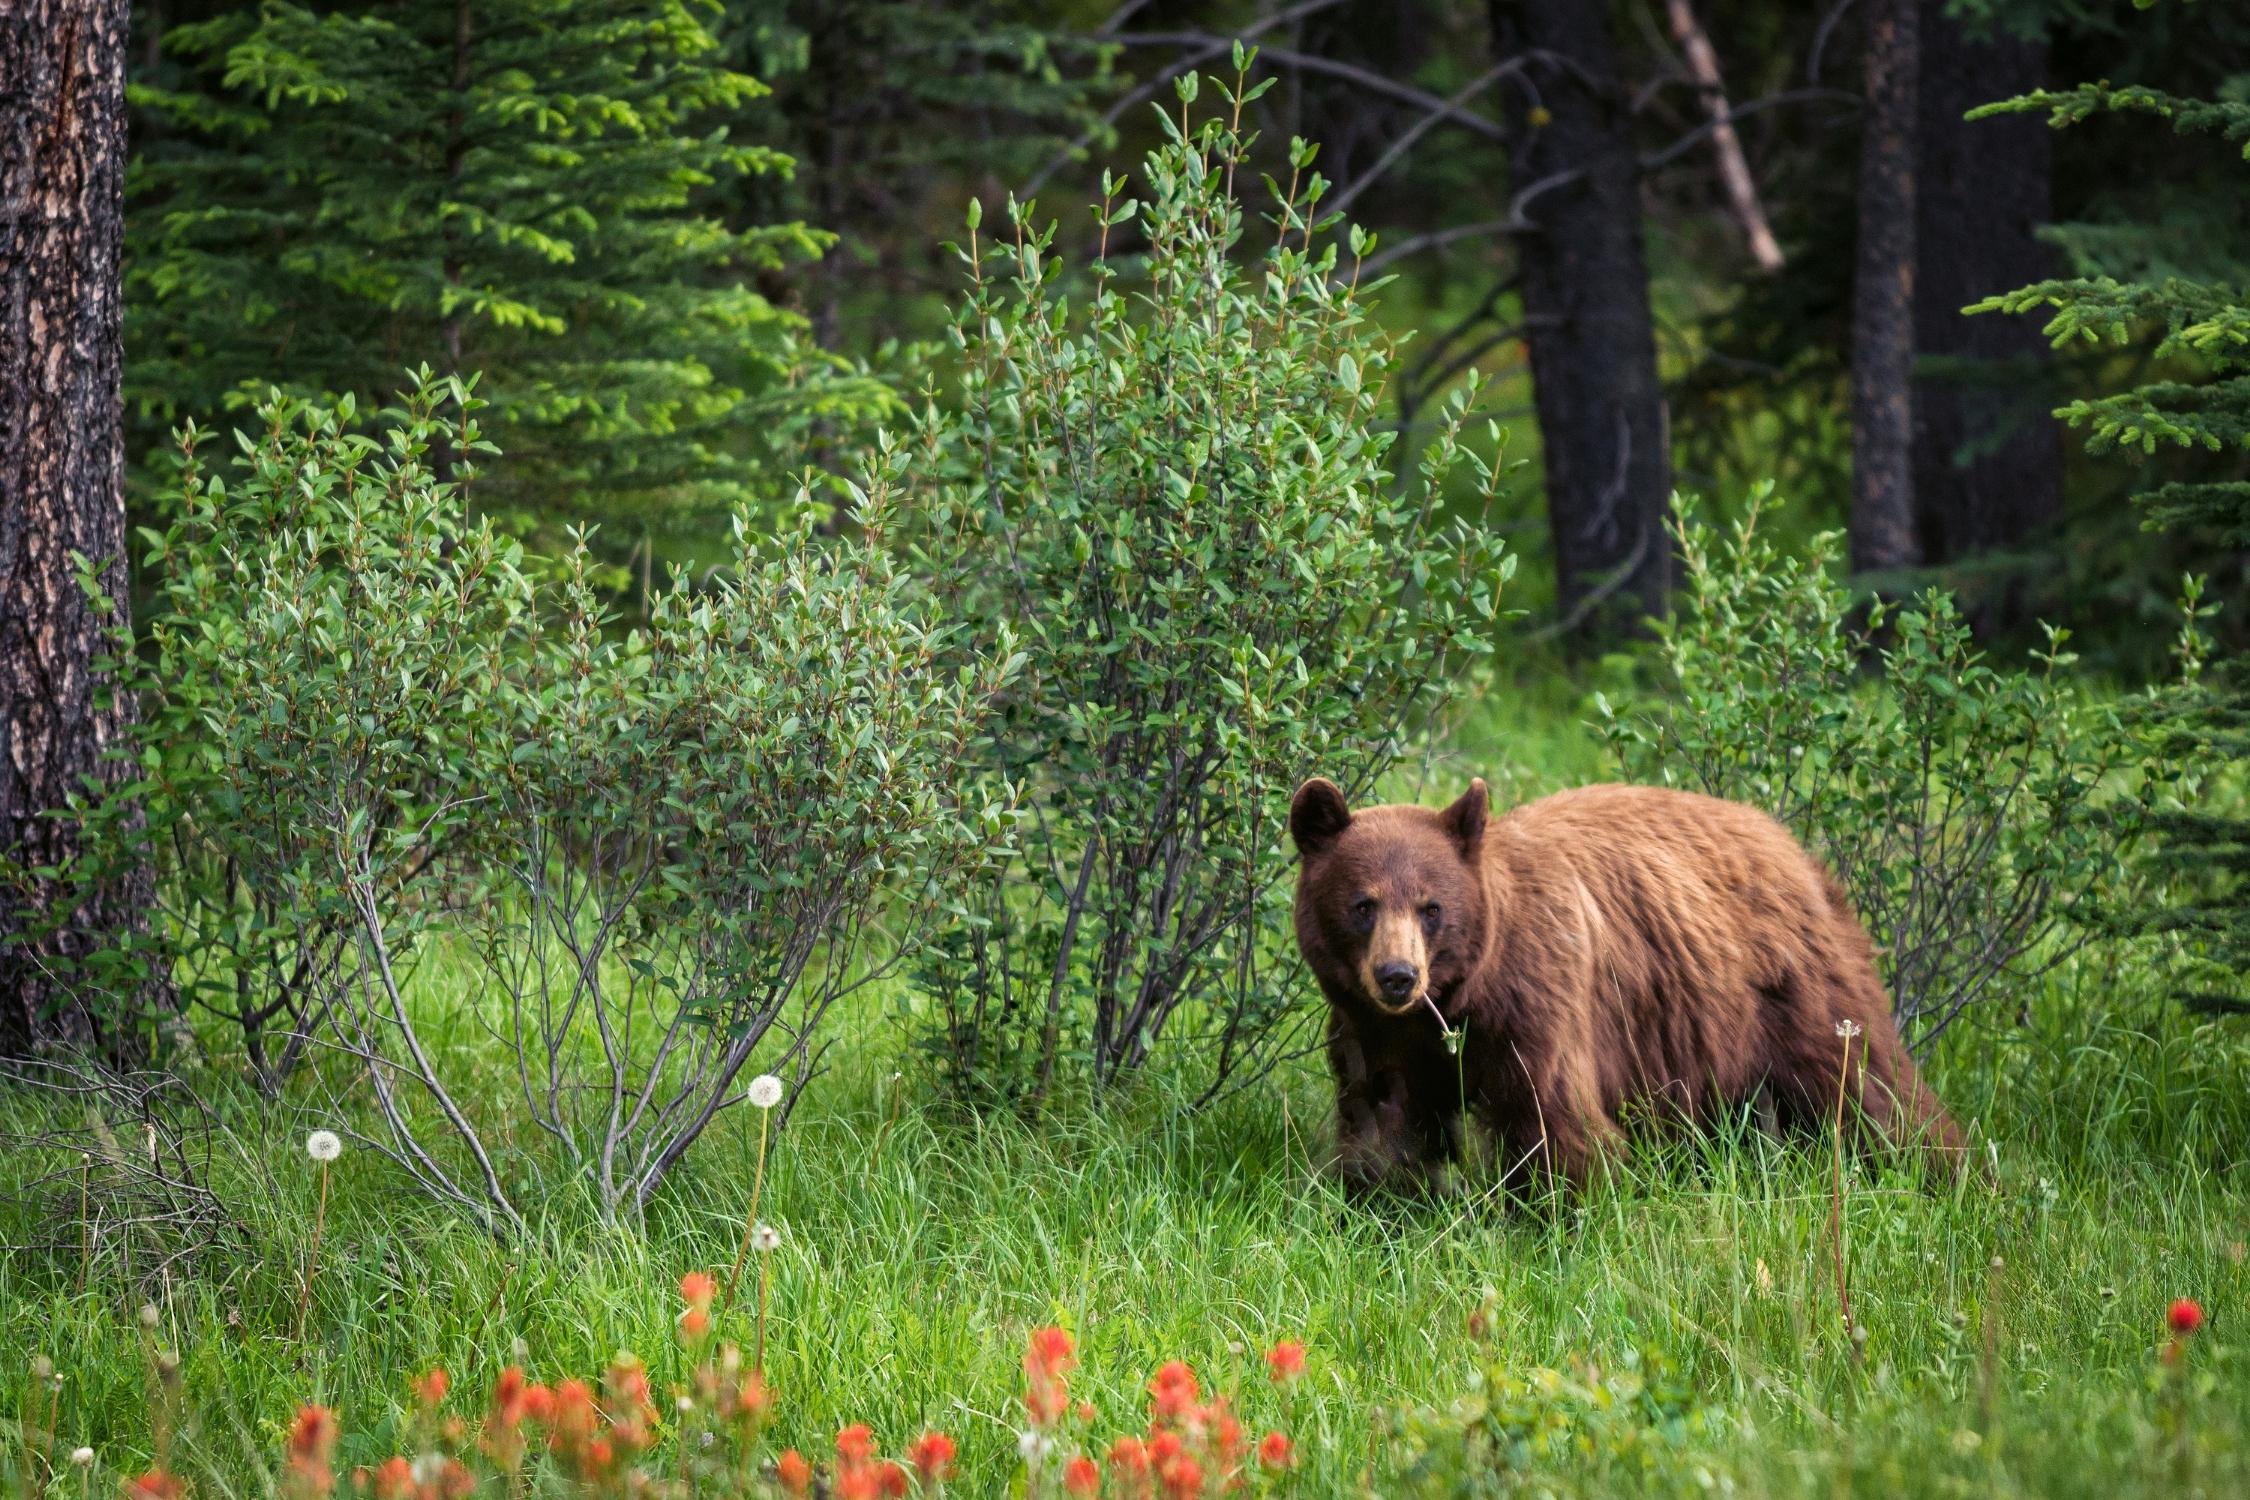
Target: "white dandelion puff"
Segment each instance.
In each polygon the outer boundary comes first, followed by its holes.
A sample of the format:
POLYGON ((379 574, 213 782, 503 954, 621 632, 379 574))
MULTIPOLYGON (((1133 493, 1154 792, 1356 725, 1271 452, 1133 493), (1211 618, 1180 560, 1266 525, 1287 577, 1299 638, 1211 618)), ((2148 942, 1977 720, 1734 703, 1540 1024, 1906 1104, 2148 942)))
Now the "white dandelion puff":
POLYGON ((1854 1021, 1847 1019, 1837 1023, 1835 1030, 1836 1034, 1848 1042, 1862 1033, 1862 1028, 1854 1021))
POLYGON ((315 1130, 306 1137, 305 1147, 306 1153, 314 1162, 325 1163, 337 1159, 341 1151, 341 1140, 333 1131, 315 1130))
POLYGON ((782 1242, 780 1232, 770 1224, 761 1223, 756 1225, 752 1233, 752 1246, 762 1253, 777 1250, 782 1242))
POLYGON ((84 1468, 90 1467, 96 1459, 95 1450, 89 1446, 82 1446, 75 1449, 70 1456, 72 1464, 84 1468))
POLYGON ((760 1110, 770 1110, 782 1100, 785 1086, 777 1076, 770 1074, 763 1074, 754 1079, 748 1087, 748 1100, 760 1110))

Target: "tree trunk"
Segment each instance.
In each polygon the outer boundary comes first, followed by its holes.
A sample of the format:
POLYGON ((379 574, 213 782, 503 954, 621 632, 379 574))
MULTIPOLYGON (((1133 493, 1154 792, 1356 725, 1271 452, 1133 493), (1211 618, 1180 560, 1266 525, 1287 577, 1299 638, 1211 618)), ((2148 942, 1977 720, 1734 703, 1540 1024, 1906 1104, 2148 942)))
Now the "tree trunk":
POLYGON ((1587 0, 1491 0, 1490 15, 1497 57, 1534 56, 1525 72, 1501 86, 1507 112, 1511 191, 1530 230, 1517 235, 1525 332, 1541 439, 1562 620, 1581 639, 1666 610, 1671 558, 1666 532, 1671 476, 1666 415, 1660 386, 1643 250, 1639 173, 1602 7, 1587 0))
POLYGON ((1866 93, 1859 177, 1852 352, 1853 490, 1849 527, 1851 563, 1856 572, 1886 572, 1918 565, 1923 557, 1916 532, 1913 492, 1913 384, 1916 199, 1915 156, 1919 0, 1868 0, 1865 45, 1866 93))
POLYGON ((91 1045, 119 1058, 135 1050, 132 1007, 94 999, 92 987, 69 982, 69 966, 141 926, 151 898, 145 867, 82 887, 31 873, 41 867, 69 866, 80 856, 80 827, 57 812, 90 782, 115 785, 123 768, 108 759, 131 725, 134 704, 94 669, 129 607, 123 500, 120 378, 122 201, 128 0, 0 0, 0 602, 0 870, 15 869, 18 880, 0 880, 0 1054, 17 1055, 47 1044, 91 1045), (116 611, 100 615, 81 591, 73 558, 86 558, 116 611))
POLYGON ((2049 416, 2050 347, 2035 318, 1965 317, 1960 310, 1980 298, 2054 275, 2051 258, 2035 231, 2051 217, 2052 133, 2037 116, 2015 115, 1968 123, 1964 112, 1986 102, 2032 91, 2045 84, 2046 46, 1999 33, 1978 41, 1946 16, 1946 0, 1920 0, 1922 48, 1918 93, 1913 494, 1923 557, 1934 563, 2017 549, 2060 517, 2062 477, 2061 429, 2049 416))

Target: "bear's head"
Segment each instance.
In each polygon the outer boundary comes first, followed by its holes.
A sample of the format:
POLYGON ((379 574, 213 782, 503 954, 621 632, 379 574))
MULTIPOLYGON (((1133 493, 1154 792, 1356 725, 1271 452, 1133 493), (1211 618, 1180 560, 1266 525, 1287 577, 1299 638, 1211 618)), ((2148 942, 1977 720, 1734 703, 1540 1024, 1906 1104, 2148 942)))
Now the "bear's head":
POLYGON ((1474 967, 1485 946, 1487 917, 1481 849, 1489 812, 1489 794, 1481 778, 1443 811, 1403 804, 1352 811, 1339 787, 1322 777, 1301 785, 1292 802, 1290 827, 1301 858, 1295 914, 1301 950, 1332 1001, 1365 1004, 1387 1014, 1404 1015, 1434 1004, 1441 1008, 1474 967))

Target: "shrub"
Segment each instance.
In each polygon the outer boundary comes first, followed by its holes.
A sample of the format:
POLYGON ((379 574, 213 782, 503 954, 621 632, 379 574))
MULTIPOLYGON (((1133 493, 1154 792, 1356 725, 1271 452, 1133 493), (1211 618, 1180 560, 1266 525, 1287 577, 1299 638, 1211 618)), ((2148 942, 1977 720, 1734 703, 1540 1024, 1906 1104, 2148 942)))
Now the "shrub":
POLYGON ((1981 656, 1950 596, 1932 589, 1902 607, 1860 603, 1834 575, 1841 537, 1824 533, 1801 555, 1785 555, 1759 532, 1772 507, 1771 486, 1756 488, 1739 521, 1718 535, 1683 502, 1675 513, 1684 580, 1674 618, 1657 626, 1656 657, 1665 692, 1643 708, 1619 714, 1601 700, 1608 741, 1630 775, 1753 803, 1783 819, 1831 865, 1872 934, 1903 1035, 1920 1050, 1963 1013, 2063 961, 2092 929, 2076 922, 2117 862, 2116 827, 2101 815, 2100 784, 2133 763, 2130 742, 2113 713, 2080 697, 2065 681, 2067 633, 2054 629, 2028 669, 1996 669, 1981 656))
POLYGON ((270 1088, 314 1045, 348 1062, 335 1086, 371 1101, 376 1145, 432 1192, 500 1222, 517 1217, 499 1161, 412 997, 408 961, 439 950, 473 952, 490 981, 466 1018, 501 1035, 526 1109, 610 1214, 637 1209, 736 1090, 750 1058, 802 1080, 817 1025, 835 1001, 906 953, 939 892, 998 839, 1004 808, 957 795, 951 776, 1002 673, 988 657, 939 666, 944 637, 911 606, 872 507, 859 517, 868 540, 826 549, 802 531, 761 543, 739 526, 733 568, 708 590, 660 593, 643 631, 607 633, 581 539, 552 595, 532 582, 515 544, 465 517, 464 484, 435 479, 427 455, 485 452, 463 387, 424 381, 377 438, 351 432, 352 409, 276 399, 231 488, 190 463, 179 519, 158 549, 168 609, 153 631, 159 704, 147 750, 168 819, 192 995, 234 1022, 270 1088), (871 942, 879 918, 898 941, 871 942))
POLYGON ((1037 1094, 1067 1055, 1106 1085, 1139 1067, 1163 1037, 1191 1043, 1218 1082, 1265 1057, 1291 997, 1294 951, 1281 934, 1284 809, 1297 780, 1317 770, 1358 791, 1370 785, 1467 659, 1487 649, 1505 564, 1496 541, 1437 515, 1442 485, 1465 465, 1488 501, 1499 470, 1462 446, 1470 392, 1457 392, 1411 492, 1392 482, 1389 434, 1374 429, 1391 347, 1366 321, 1357 268, 1371 241, 1351 230, 1349 266, 1316 213, 1324 189, 1310 144, 1292 143, 1292 182, 1274 190, 1273 241, 1246 265, 1236 175, 1249 143, 1238 128, 1249 56, 1239 49, 1223 116, 1194 123, 1195 78, 1183 78, 1139 200, 1106 174, 1088 302, 1077 309, 1061 294, 1052 228, 1012 201, 1006 243, 986 242, 973 206, 963 258, 971 283, 955 328, 962 364, 952 410, 933 402, 915 431, 876 453, 874 485, 917 522, 920 563, 986 648, 1013 629, 1028 662, 983 748, 982 775, 1022 786, 1028 812, 1020 858, 989 882, 924 974, 944 1013, 939 1049, 966 1076, 1037 1094), (1129 263, 1144 290, 1120 290, 1129 263), (1111 244, 1138 233, 1131 259, 1111 244))

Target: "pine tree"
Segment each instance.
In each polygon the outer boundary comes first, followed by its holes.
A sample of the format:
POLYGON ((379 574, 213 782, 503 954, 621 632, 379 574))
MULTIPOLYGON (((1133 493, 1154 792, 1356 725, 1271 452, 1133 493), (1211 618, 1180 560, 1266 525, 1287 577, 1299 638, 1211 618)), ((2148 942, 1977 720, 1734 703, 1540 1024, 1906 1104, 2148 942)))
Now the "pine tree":
POLYGON ((625 518, 628 527, 670 525, 759 495, 760 475, 815 424, 865 414, 886 399, 881 385, 806 350, 800 317, 778 304, 779 272, 824 250, 828 237, 798 222, 734 228, 719 213, 737 178, 790 172, 785 153, 732 138, 728 123, 765 87, 719 61, 715 0, 369 0, 334 5, 271 0, 172 29, 160 64, 134 97, 158 128, 135 167, 129 248, 127 393, 144 450, 182 417, 255 400, 269 386, 386 401, 412 365, 480 375, 490 434, 508 455, 483 503, 537 520, 625 518))
MULTIPOLYGON (((2088 450, 2149 456, 2169 447, 2216 456, 2211 470, 2159 484, 2141 495, 2149 525, 2196 534, 2239 572, 2250 541, 2250 295, 2250 282, 2168 273, 2135 280, 2095 272, 2097 251, 2144 266, 2163 266, 2172 255, 2147 243, 2158 236, 2110 228, 2061 236, 2084 275, 2042 281, 1978 305, 1975 311, 2047 312, 2047 333, 2060 345, 2077 339, 2125 344, 2161 328, 2151 352, 2162 376, 2114 394, 2073 401, 2056 414, 2087 433, 2088 450)), ((2193 969, 2188 999, 2206 1008, 2250 1011, 2250 811, 2241 804, 2242 773, 2250 767, 2250 670, 2239 656, 2202 671, 2176 702, 2166 754, 2187 771, 2185 806, 2156 815, 2154 864, 2172 893, 2169 905, 2151 914, 2153 927, 2185 936, 2193 969)), ((2042 91, 1988 107, 1984 112, 2044 110, 2057 128, 2107 114, 2153 115, 2184 135, 2214 134, 2239 146, 2250 161, 2250 102, 2195 100, 2144 87, 2092 83, 2066 91, 2042 91)))

